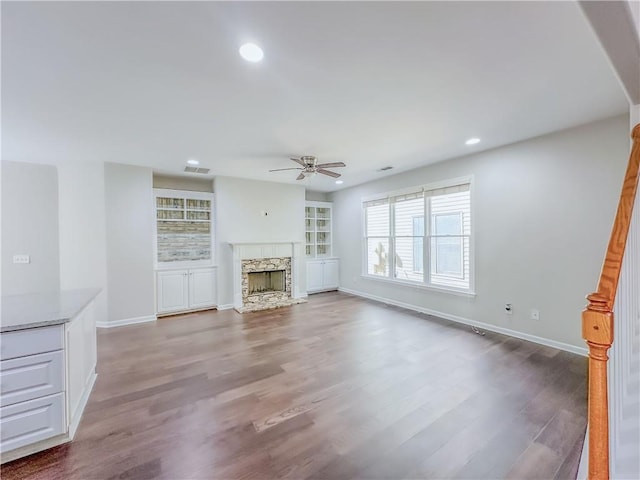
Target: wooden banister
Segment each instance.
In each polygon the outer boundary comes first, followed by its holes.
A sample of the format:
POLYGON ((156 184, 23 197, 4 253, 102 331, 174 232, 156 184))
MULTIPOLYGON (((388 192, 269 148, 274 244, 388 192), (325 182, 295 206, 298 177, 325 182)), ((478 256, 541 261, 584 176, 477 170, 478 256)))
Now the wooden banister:
POLYGON ((640 164, 640 123, 632 131, 633 144, 611 235, 596 292, 587 296, 588 304, 582 315, 582 335, 588 345, 589 353, 588 416, 589 428, 589 449, 588 478, 592 480, 609 479, 609 432, 608 409, 607 373, 608 350, 613 342, 614 317, 613 310, 621 268, 633 211, 633 207, 638 186, 638 176, 640 164))

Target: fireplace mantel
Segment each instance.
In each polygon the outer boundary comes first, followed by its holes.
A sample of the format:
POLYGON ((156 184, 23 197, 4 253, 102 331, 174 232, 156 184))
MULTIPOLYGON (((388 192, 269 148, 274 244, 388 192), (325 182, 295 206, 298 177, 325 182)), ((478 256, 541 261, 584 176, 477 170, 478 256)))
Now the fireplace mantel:
POLYGON ((241 260, 246 259, 270 258, 281 257, 290 257, 293 259, 302 244, 301 242, 280 242, 262 243, 228 242, 233 251, 234 260, 237 258, 241 260))
POLYGON ((277 258, 287 257, 291 258, 291 299, 298 299, 306 297, 300 285, 302 260, 301 260, 302 242, 257 242, 253 243, 245 242, 228 242, 233 251, 234 293, 234 308, 239 311, 243 311, 242 278, 242 260, 277 258))

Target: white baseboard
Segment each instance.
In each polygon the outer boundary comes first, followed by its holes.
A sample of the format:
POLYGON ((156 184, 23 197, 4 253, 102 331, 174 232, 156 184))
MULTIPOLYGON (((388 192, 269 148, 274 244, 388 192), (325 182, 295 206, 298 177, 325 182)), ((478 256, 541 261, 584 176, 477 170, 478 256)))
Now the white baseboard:
POLYGON ((215 308, 220 311, 225 310, 229 310, 234 308, 234 305, 232 304, 222 304, 224 305, 219 305, 215 308))
POLYGON ((566 351, 572 353, 584 356, 588 356, 588 351, 586 347, 579 347, 561 342, 497 326, 442 312, 437 311, 414 305, 401 302, 387 298, 341 287, 338 290, 342 292, 396 306, 438 317, 455 322, 475 326, 479 328, 532 342, 566 351))
POLYGON ((3 452, 0 458, 0 463, 4 464, 23 457, 61 445, 70 441, 69 437, 66 433, 60 435, 30 444, 7 452, 3 452))
POLYGON ((136 317, 125 319, 113 321, 97 322, 96 325, 99 328, 109 328, 122 326, 143 323, 156 321, 156 315, 150 315, 148 316, 136 317))
POLYGON ((70 419, 69 429, 68 433, 70 440, 73 440, 75 434, 80 422, 83 413, 97 378, 97 374, 95 372, 95 366, 94 370, 90 379, 86 387, 79 404, 76 410, 75 416, 70 419))

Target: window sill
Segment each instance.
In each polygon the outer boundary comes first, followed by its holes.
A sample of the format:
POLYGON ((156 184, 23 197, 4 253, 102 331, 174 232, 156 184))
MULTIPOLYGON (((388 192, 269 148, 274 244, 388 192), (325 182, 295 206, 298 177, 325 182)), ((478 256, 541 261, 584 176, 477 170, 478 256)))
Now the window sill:
POLYGON ((431 291, 448 294, 471 298, 476 298, 476 293, 469 290, 462 290, 438 286, 415 282, 406 281, 366 274, 361 274, 361 278, 399 286, 415 288, 415 289, 431 291))

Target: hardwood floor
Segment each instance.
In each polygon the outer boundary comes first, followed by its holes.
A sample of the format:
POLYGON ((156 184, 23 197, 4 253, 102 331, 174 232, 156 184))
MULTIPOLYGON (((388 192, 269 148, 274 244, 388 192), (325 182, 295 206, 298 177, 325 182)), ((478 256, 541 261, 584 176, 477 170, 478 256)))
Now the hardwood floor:
POLYGON ((154 323, 98 331, 98 378, 74 442, 2 466, 2 479, 268 479, 272 478, 311 479, 416 479, 575 478, 586 424, 586 358, 489 332, 484 336, 475 335, 469 327, 340 293, 311 295, 309 303, 270 311, 240 315, 234 311, 208 312, 163 319, 154 323))

